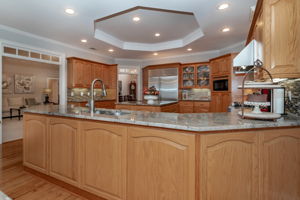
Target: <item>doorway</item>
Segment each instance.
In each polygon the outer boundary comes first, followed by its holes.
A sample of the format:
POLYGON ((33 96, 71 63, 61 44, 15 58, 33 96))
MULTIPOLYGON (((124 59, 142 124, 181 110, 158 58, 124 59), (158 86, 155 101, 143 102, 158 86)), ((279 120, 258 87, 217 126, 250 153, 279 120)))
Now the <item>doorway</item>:
MULTIPOLYGON (((4 143, 3 142, 2 117, 4 104, 2 96, 2 90, 9 90, 9 87, 12 87, 13 92, 18 93, 22 91, 28 93, 32 92, 33 87, 28 87, 33 80, 34 80, 34 76, 29 76, 32 74, 20 74, 17 78, 18 82, 15 82, 16 76, 10 77, 9 79, 9 75, 2 76, 3 66, 3 62, 5 62, 6 57, 12 59, 35 62, 44 64, 57 65, 58 70, 56 77, 48 76, 44 79, 51 78, 55 78, 59 80, 58 92, 56 87, 53 94, 49 94, 48 85, 41 91, 42 95, 38 95, 35 101, 30 101, 31 103, 41 101, 45 98, 46 95, 53 95, 57 92, 59 97, 52 97, 55 102, 58 98, 58 103, 62 105, 66 105, 67 101, 67 83, 66 76, 67 72, 66 68, 66 59, 65 54, 53 52, 34 47, 19 43, 8 41, 0 40, 0 82, 2 83, 2 87, 0 87, 0 140, 0 144, 4 143), (4 81, 10 81, 13 85, 7 86, 7 82, 3 82, 3 78, 5 79, 4 81), (17 83, 17 89, 14 87, 17 83)), ((9 118, 16 119, 22 118, 22 111, 19 107, 12 109, 12 117, 10 117, 10 107, 8 111, 3 117, 9 116, 9 118)), ((18 97, 17 95, 10 98, 10 104, 14 104, 18 107, 18 104, 25 104, 24 99, 19 98, 13 99, 13 97, 18 97)), ((16 135, 20 136, 20 132, 16 135)), ((16 123, 14 127, 17 127, 16 123)))
POLYGON ((2 60, 2 123, 3 127, 2 138, 3 142, 7 142, 22 139, 23 131, 22 124, 23 126, 23 109, 34 106, 41 105, 45 102, 45 95, 49 95, 51 101, 58 103, 58 94, 59 72, 59 66, 57 65, 39 62, 7 57, 4 56, 2 60))

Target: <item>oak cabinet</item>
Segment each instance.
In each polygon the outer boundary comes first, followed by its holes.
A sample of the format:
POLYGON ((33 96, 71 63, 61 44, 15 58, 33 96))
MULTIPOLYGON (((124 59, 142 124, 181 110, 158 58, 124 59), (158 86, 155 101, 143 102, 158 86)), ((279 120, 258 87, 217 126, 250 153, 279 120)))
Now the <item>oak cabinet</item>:
POLYGON ((293 129, 287 129, 269 130, 260 135, 260 175, 261 179, 260 183, 262 191, 261 194, 262 194, 261 199, 268 200, 300 200, 300 171, 299 173, 300 165, 300 128, 295 128, 293 129))
POLYGON ((211 112, 227 112, 228 108, 229 105, 230 107, 231 101, 231 93, 225 92, 212 92, 211 95, 211 104, 210 108, 211 112))
POLYGON ((180 101, 179 104, 179 109, 180 113, 193 113, 194 111, 194 103, 191 101, 180 101))
POLYGON ((209 88, 210 86, 210 68, 209 63, 193 63, 191 64, 185 64, 181 65, 179 72, 180 88, 186 89, 195 88, 209 88))
POLYGON ((300 9, 300 0, 264 0, 263 4, 264 26, 264 62, 265 66, 271 73, 274 77, 285 78, 295 78, 300 77, 300 9))
POLYGON ((179 104, 179 112, 182 113, 206 113, 210 112, 210 102, 206 102, 188 101, 180 101, 179 104))
POLYGON ((208 113, 210 110, 210 102, 194 102, 194 113, 208 113))
POLYGON ((128 132, 128 147, 127 190, 127 199, 134 200, 162 200, 195 200, 195 135, 184 134, 178 133, 174 133, 170 130, 166 131, 148 128, 129 127, 128 132))
POLYGON ((77 186, 78 184, 79 171, 78 150, 79 131, 78 129, 79 125, 77 120, 64 119, 60 118, 50 118, 49 121, 49 175, 73 185, 77 186))
POLYGON ((201 150, 200 161, 201 165, 200 174, 200 192, 201 200, 220 200, 218 199, 227 200, 258 200, 258 140, 256 132, 250 132, 246 133, 242 133, 214 134, 201 136, 200 143, 201 150))
POLYGON ((126 154, 127 132, 127 127, 120 125, 109 124, 98 122, 83 122, 81 125, 82 128, 81 133, 81 149, 80 151, 82 163, 81 177, 82 181, 81 185, 83 189, 110 200, 114 199, 125 199, 126 183, 126 154))
POLYGON ((24 146, 23 145, 24 151, 23 164, 26 166, 46 174, 48 173, 47 160, 47 120, 46 116, 34 115, 25 115, 24 118, 24 130, 23 134, 24 146))
POLYGON ((228 76, 232 75, 231 74, 232 68, 232 59, 231 54, 229 54, 227 55, 213 59, 210 62, 210 63, 212 74, 213 77, 228 76))
MULTIPOLYGON (((116 89, 117 87, 117 65, 109 65, 95 62, 78 58, 73 57, 69 57, 71 58, 68 58, 68 88, 90 88, 91 84, 92 81, 96 78, 100 78, 104 83, 107 89, 116 89)), ((102 88, 101 84, 97 82, 95 85, 96 88, 102 88)))

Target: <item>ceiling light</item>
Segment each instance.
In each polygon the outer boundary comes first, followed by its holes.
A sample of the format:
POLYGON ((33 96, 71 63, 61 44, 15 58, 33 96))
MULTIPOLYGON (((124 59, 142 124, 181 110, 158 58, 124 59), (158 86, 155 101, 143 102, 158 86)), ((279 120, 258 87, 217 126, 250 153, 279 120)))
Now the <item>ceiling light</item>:
POLYGON ((155 33, 155 36, 158 37, 160 36, 160 33, 155 33))
POLYGON ((65 12, 68 14, 72 15, 76 12, 72 9, 68 8, 69 9, 65 9, 65 12))
POLYGON ((114 50, 112 49, 107 50, 110 52, 114 52, 114 50))
POLYGON ((229 4, 225 3, 218 6, 219 11, 220 10, 224 10, 228 8, 229 6, 229 4))
POLYGON ((227 28, 223 28, 222 31, 223 32, 229 32, 230 30, 230 28, 226 27, 227 28))
POLYGON ((85 39, 81 39, 82 44, 83 43, 87 43, 87 40, 85 39))
POLYGON ((155 52, 155 53, 152 54, 155 56, 157 56, 159 54, 155 52))
POLYGON ((139 17, 133 17, 133 21, 137 22, 141 20, 140 19, 139 17))
POLYGON ((188 48, 187 51, 192 51, 192 48, 188 48))

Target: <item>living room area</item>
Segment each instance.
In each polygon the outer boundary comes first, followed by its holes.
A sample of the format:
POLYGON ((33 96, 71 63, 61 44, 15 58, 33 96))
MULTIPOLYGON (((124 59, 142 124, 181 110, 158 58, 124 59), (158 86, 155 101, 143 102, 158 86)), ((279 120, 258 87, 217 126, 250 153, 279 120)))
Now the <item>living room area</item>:
POLYGON ((59 65, 15 58, 7 57, 3 56, 2 63, 2 126, 2 141, 7 142, 23 138, 22 137, 22 112, 24 108, 37 105, 50 103, 53 104, 59 104, 59 65))

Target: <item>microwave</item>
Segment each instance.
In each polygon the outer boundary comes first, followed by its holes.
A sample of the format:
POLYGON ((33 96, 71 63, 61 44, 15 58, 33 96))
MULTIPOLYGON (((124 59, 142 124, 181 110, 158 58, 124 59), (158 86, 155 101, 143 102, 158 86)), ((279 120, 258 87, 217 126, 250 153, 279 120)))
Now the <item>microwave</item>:
POLYGON ((228 91, 229 86, 228 83, 228 78, 223 78, 225 79, 221 79, 213 80, 213 91, 228 91))

